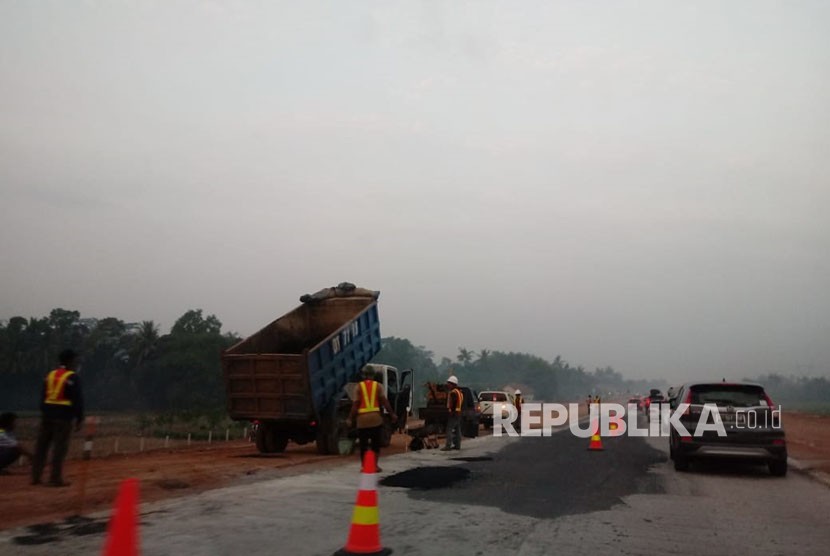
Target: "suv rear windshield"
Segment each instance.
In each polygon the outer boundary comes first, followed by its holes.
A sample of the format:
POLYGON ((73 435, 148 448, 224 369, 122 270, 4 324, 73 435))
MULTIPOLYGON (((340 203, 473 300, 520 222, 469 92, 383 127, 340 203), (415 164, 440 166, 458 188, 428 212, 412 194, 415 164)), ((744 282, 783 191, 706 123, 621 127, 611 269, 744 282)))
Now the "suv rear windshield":
POLYGON ((507 397, 505 393, 501 392, 485 392, 480 394, 479 401, 503 402, 507 401, 507 397))
POLYGON ((692 392, 692 404, 699 404, 713 403, 719 406, 748 407, 767 405, 766 399, 764 391, 761 387, 749 385, 740 385, 714 384, 712 385, 701 385, 693 387, 692 392))

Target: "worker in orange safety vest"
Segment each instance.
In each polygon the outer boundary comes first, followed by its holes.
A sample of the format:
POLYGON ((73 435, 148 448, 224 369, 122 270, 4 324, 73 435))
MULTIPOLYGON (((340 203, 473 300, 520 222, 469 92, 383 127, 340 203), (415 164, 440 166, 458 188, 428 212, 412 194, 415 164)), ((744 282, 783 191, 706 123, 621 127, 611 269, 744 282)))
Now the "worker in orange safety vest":
POLYGON ((349 427, 356 421, 360 451, 361 462, 363 462, 366 452, 370 449, 375 452, 376 461, 379 459, 383 424, 382 407, 389 413, 392 423, 397 423, 397 416, 387 398, 382 385, 374 379, 374 370, 367 365, 362 372, 364 380, 358 383, 357 395, 352 407, 348 422, 349 427))
POLYGON ((448 416, 446 431, 446 445, 440 450, 444 451, 453 450, 460 450, 461 442, 461 415, 464 397, 462 392, 458 387, 458 379, 453 375, 448 378, 446 384, 448 392, 447 400, 448 416))
POLYGON ((60 366, 47 374, 42 387, 41 396, 41 419, 32 466, 32 485, 40 484, 42 474, 50 447, 52 451, 50 479, 47 485, 55 487, 64 487, 70 484, 63 479, 62 469, 69 445, 72 429, 72 421, 75 420, 75 430, 80 431, 84 418, 84 409, 80 381, 75 369, 77 355, 71 348, 61 352, 59 356, 60 366))

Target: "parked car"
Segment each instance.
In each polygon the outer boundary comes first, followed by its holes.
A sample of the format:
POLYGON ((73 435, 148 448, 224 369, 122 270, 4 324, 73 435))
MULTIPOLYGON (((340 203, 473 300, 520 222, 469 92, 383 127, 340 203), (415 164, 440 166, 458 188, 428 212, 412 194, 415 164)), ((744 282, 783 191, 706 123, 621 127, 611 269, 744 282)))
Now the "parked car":
POLYGON ((780 415, 774 412, 775 406, 761 385, 750 383, 737 383, 716 382, 687 384, 681 387, 673 405, 676 409, 683 403, 691 404, 679 419, 689 432, 690 436, 682 436, 672 427, 670 435, 670 456, 677 471, 686 471, 694 459, 713 458, 752 460, 766 463, 772 475, 783 476, 787 474, 787 453, 785 433, 780 423, 780 415), (720 436, 714 431, 706 431, 700 436, 693 435, 705 404, 714 404, 723 423, 726 436, 720 436))
POLYGON ((505 391, 489 391, 481 391, 478 396, 478 401, 480 409, 479 421, 487 428, 491 428, 493 424, 493 416, 496 411, 505 419, 509 416, 509 406, 515 406, 515 400, 514 395, 505 391))

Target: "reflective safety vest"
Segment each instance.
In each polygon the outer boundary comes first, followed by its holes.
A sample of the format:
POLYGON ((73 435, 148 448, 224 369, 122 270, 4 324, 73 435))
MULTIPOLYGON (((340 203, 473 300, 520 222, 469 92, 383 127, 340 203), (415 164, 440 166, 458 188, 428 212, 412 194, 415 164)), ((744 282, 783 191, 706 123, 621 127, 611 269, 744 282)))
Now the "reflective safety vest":
POLYGON ((44 401, 45 404, 55 405, 72 406, 72 401, 66 398, 65 391, 66 383, 71 376, 76 373, 62 367, 51 371, 46 378, 46 393, 44 401))
POLYGON ((448 395, 447 400, 447 406, 450 411, 460 412, 462 408, 463 394, 461 390, 457 388, 453 388, 448 395), (455 408, 453 408, 452 403, 452 395, 454 392, 457 396, 457 403, 455 408))
POLYGON ((360 404, 358 410, 358 414, 362 414, 372 412, 380 412, 378 392, 379 383, 373 380, 365 380, 359 383, 360 389, 360 404))

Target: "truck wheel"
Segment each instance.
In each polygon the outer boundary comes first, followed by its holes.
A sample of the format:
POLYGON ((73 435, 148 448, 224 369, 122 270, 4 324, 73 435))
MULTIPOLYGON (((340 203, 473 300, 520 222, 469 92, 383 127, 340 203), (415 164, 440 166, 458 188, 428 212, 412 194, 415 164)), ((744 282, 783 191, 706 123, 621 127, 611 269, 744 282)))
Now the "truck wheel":
POLYGON ((261 453, 269 453, 267 444, 267 440, 270 435, 266 431, 266 427, 262 424, 260 424, 256 431, 255 441, 257 449, 261 453))
POLYGON ((384 424, 381 428, 380 446, 385 448, 390 446, 392 438, 393 432, 393 426, 390 421, 384 420, 384 424))
POLYGON ((479 431, 478 423, 468 422, 463 425, 463 429, 462 431, 464 436, 468 438, 474 438, 478 436, 478 429, 479 431))
POLYGON ((339 453, 339 429, 336 411, 336 407, 334 411, 326 411, 327 414, 320 417, 320 421, 317 430, 316 444, 318 453, 325 455, 333 455, 339 453))
POLYGON ((287 446, 289 440, 287 435, 280 433, 276 431, 272 431, 271 438, 271 443, 272 453, 280 453, 284 452, 287 446))

